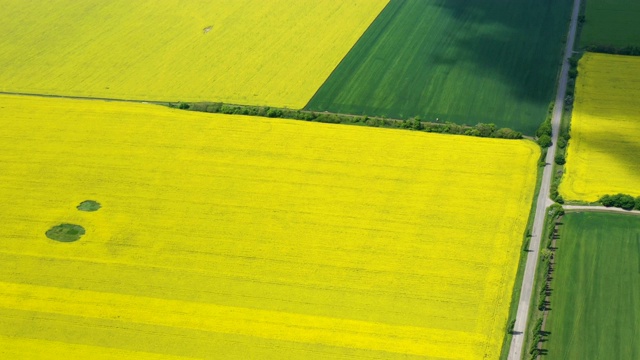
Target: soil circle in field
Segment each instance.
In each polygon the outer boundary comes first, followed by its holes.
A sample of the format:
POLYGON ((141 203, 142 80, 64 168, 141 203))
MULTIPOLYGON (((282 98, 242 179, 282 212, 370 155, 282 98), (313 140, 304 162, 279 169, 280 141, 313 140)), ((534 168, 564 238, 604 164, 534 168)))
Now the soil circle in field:
POLYGON ((85 234, 85 230, 82 226, 74 224, 62 223, 64 224, 57 225, 48 230, 45 234, 48 238, 56 241, 63 242, 73 242, 79 240, 81 236, 85 234))
POLYGON ((96 211, 101 208, 101 204, 93 200, 86 200, 82 202, 77 206, 78 210, 82 211, 91 212, 96 211))

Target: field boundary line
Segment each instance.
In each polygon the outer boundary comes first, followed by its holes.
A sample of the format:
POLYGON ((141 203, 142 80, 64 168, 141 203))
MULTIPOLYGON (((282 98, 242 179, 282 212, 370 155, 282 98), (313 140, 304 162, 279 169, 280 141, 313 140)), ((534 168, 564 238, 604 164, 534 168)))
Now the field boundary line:
POLYGON ((562 205, 566 212, 593 212, 612 213, 616 213, 634 215, 640 216, 640 210, 626 210, 621 208, 600 206, 584 205, 562 205))
POLYGON ((16 92, 8 92, 0 91, 0 95, 28 96, 35 97, 58 98, 64 99, 85 100, 92 100, 105 101, 118 102, 141 103, 146 103, 160 105, 164 105, 171 103, 167 101, 141 100, 136 100, 116 98, 104 98, 100 97, 80 96, 59 95, 55 94, 26 93, 16 92))
POLYGON ((0 91, 0 95, 35 97, 93 101, 120 102, 157 105, 179 110, 199 112, 213 114, 222 114, 234 116, 253 116, 288 120, 347 125, 353 125, 377 128, 417 131, 442 134, 511 140, 534 139, 510 128, 498 128, 493 124, 462 125, 448 122, 443 123, 424 121, 418 118, 400 119, 363 115, 331 112, 325 111, 321 112, 308 110, 274 107, 266 105, 247 105, 217 102, 160 101, 150 100, 131 100, 115 98, 88 97, 48 94, 6 92, 0 91), (216 111, 206 110, 210 105, 216 105, 221 108, 216 111), (280 114, 272 117, 266 110, 274 110, 280 114), (219 110, 223 107, 229 107, 234 112, 226 112, 219 110), (310 118, 297 118, 295 114, 309 116, 310 118), (263 113, 255 113, 257 109, 261 109, 263 113), (325 117, 334 117, 329 120, 325 117), (319 120, 324 116, 325 120, 319 120))
POLYGON ((557 87, 555 103, 552 118, 552 144, 547 153, 541 186, 537 200, 536 211, 525 269, 516 316, 512 339, 509 351, 508 360, 522 360, 524 342, 526 335, 528 318, 531 306, 531 299, 539 255, 541 238, 544 231, 544 225, 547 209, 553 202, 549 198, 553 172, 553 165, 557 148, 557 143, 564 106, 564 99, 567 86, 569 65, 568 58, 572 56, 577 30, 577 22, 581 4, 581 0, 574 0, 573 8, 564 52, 562 58, 562 65, 557 87))
POLYGON ((390 7, 391 2, 390 0, 370 23, 360 37, 353 44, 338 63, 332 70, 327 77, 308 100, 304 106, 299 110, 307 111, 311 111, 307 108, 311 102, 336 71, 345 61, 345 60, 354 49, 360 42, 366 33, 370 31, 374 23, 379 20, 382 14, 390 7))

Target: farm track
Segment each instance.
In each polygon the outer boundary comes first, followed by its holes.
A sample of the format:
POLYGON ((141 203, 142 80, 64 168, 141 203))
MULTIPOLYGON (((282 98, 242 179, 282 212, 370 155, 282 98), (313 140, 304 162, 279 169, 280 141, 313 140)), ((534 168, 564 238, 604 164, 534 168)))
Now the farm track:
POLYGON ((536 210, 530 243, 527 257, 518 306, 508 358, 510 360, 520 360, 522 356, 533 287, 539 254, 541 237, 543 233, 545 216, 547 207, 553 203, 549 198, 553 172, 553 165, 564 104, 564 98, 567 86, 569 65, 568 60, 573 51, 577 28, 577 21, 581 4, 580 0, 574 0, 573 8, 562 64, 552 119, 552 146, 547 150, 546 163, 543 173, 543 177, 536 205, 536 210))
POLYGON ((640 210, 626 210, 619 208, 599 206, 581 205, 563 205, 564 210, 570 212, 591 212, 614 213, 619 213, 636 215, 640 215, 640 210))

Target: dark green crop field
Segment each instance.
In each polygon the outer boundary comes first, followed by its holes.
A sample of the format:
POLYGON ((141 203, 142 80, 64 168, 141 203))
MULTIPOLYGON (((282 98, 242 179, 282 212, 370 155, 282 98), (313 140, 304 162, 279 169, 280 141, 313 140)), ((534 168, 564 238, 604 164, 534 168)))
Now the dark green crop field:
POLYGON ((572 0, 391 0, 389 4, 319 90, 307 106, 309 110, 372 115, 399 118, 418 116, 425 120, 449 121, 461 124, 474 125, 480 122, 490 123, 532 134, 545 117, 548 105, 553 99, 558 71, 569 22, 572 0))
POLYGON ((556 257, 557 265, 552 284, 551 309, 546 328, 550 333, 548 345, 548 359, 640 359, 640 216, 594 213, 571 213, 564 217, 556 257))
POLYGON ((629 46, 640 46, 640 1, 636 0, 586 0, 586 21, 582 30, 580 42, 581 46, 593 45, 610 46, 618 48, 629 46))

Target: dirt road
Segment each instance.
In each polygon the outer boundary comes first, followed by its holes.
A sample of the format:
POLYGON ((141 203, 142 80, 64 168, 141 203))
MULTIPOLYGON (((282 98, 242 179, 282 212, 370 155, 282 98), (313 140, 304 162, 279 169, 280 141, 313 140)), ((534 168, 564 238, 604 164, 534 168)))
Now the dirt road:
POLYGON ((567 84, 569 66, 568 59, 572 54, 574 45, 580 6, 580 0, 574 0, 573 10, 560 74, 552 120, 553 133, 552 138, 553 145, 548 149, 541 187, 537 201, 534 223, 529 248, 515 322, 514 331, 508 355, 508 360, 518 360, 522 359, 524 341, 533 286, 544 222, 546 208, 553 203, 549 198, 552 179, 553 163, 556 151, 556 145, 558 137, 567 84))
POLYGON ((633 211, 626 210, 619 208, 599 206, 581 205, 563 205, 564 211, 573 212, 582 212, 586 211, 591 212, 599 212, 620 213, 638 215, 640 215, 640 211, 636 210, 631 210, 633 211))

